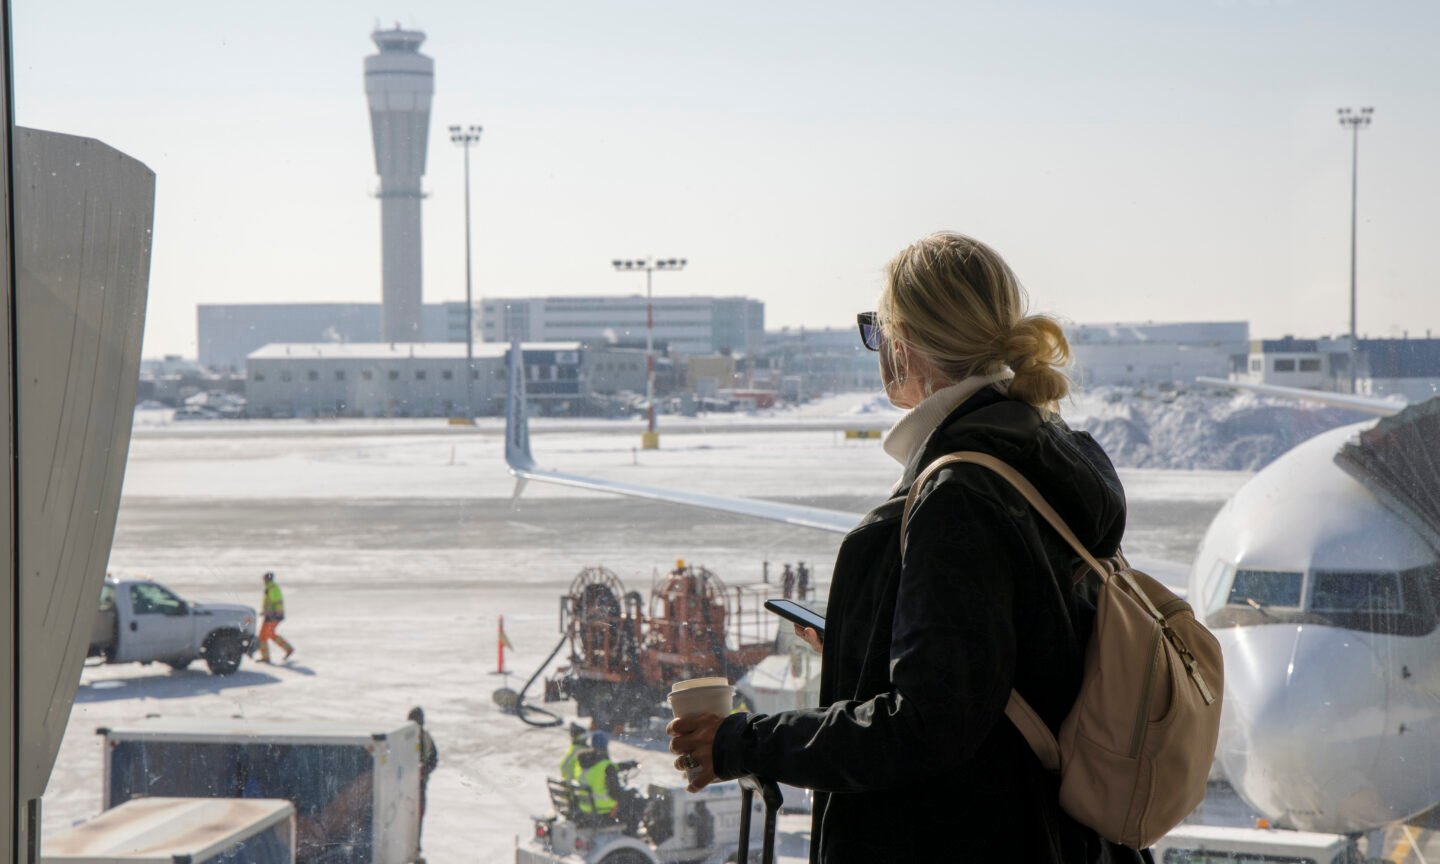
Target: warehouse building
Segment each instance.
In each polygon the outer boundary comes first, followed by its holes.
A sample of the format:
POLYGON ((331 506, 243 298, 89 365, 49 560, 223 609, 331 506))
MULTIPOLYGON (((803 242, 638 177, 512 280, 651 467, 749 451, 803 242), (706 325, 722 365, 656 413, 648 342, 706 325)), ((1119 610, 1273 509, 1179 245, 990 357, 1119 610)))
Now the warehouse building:
MULTIPOLYGON (((463 417, 466 404, 466 345, 455 343, 302 343, 268 345, 250 354, 246 361, 248 412, 253 417, 463 417)), ((571 343, 530 343, 523 347, 528 396, 540 414, 565 414, 582 412, 589 397, 582 345, 571 343)), ((506 361, 508 345, 477 343, 471 377, 477 415, 502 414, 507 390, 506 361)))
POLYGON ((1225 378, 1249 349, 1249 322, 1188 322, 1160 323, 1135 323, 1071 325, 1065 329, 1072 350, 1073 366, 1069 373, 1078 386, 1084 388, 1103 386, 1156 387, 1188 384, 1202 376, 1225 378))
MULTIPOLYGON (((205 368, 238 371, 244 369, 248 355, 264 346, 279 343, 373 343, 381 341, 382 308, 380 303, 276 303, 272 304, 200 304, 197 310, 197 343, 199 364, 205 368)), ((461 302, 423 304, 420 342, 465 342, 465 304, 461 302)))

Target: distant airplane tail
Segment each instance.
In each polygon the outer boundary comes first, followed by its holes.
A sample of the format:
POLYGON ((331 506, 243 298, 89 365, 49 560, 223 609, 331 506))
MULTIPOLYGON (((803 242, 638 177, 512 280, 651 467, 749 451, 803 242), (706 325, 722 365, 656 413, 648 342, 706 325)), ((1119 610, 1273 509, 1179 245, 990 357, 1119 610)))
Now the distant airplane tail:
POLYGON ((516 492, 517 497, 525 482, 524 473, 536 469, 536 464, 531 452, 526 399, 525 373, 522 347, 520 341, 512 341, 507 360, 508 374, 508 386, 506 416, 506 435, 505 458, 507 464, 518 480, 516 492))

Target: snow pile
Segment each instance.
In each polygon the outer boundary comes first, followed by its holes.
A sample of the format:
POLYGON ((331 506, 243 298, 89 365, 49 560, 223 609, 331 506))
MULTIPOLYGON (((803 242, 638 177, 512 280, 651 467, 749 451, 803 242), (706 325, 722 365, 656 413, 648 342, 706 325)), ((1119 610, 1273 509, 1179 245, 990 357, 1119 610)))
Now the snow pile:
POLYGON ((1249 394, 1225 395, 1203 392, 1152 394, 1106 388, 1079 395, 1063 414, 1072 427, 1088 431, 1099 441, 1116 465, 1124 467, 1195 470, 1200 469, 1253 471, 1262 468, 1296 445, 1321 432, 1344 425, 1375 419, 1360 412, 1259 397, 1249 394))

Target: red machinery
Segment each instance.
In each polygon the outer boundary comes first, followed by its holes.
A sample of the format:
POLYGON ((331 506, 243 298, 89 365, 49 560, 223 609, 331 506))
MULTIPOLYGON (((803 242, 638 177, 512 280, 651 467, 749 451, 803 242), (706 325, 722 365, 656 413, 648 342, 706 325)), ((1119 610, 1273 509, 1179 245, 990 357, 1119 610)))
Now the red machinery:
POLYGON ((688 566, 682 561, 653 587, 647 607, 639 592, 626 592, 617 575, 603 567, 585 568, 575 579, 568 594, 561 598, 561 628, 570 643, 570 662, 546 682, 545 701, 574 698, 578 714, 590 716, 595 727, 606 728, 639 721, 665 712, 665 696, 673 682, 695 677, 722 676, 734 681, 775 650, 775 620, 762 612, 764 596, 743 588, 728 589, 716 574, 702 567, 688 566))

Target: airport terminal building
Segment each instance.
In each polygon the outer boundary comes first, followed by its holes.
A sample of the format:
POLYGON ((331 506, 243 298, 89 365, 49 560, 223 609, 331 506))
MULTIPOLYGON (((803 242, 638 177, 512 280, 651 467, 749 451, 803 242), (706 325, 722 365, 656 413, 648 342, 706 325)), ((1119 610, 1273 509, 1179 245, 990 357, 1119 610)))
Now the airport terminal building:
MULTIPOLYGON (((578 341, 589 345, 622 344, 632 346, 645 344, 647 325, 647 298, 636 295, 523 298, 488 298, 480 306, 480 337, 488 342, 531 341, 578 341)), ((764 348, 764 303, 745 297, 669 296, 653 298, 653 339, 667 343, 673 352, 688 356, 728 353, 756 354, 764 348)))
MULTIPOLYGON (((1280 339, 1254 340, 1246 357, 1230 376, 1240 382, 1347 392, 1349 388, 1350 341, 1348 337, 1304 339, 1287 336, 1280 339)), ((1356 341, 1356 390, 1361 395, 1375 397, 1401 396, 1413 404, 1440 395, 1440 340, 1427 334, 1424 338, 1376 339, 1361 338, 1356 341)))
MULTIPOLYGON (((251 353, 246 361, 248 413, 255 418, 311 417, 463 417, 466 409, 466 346, 462 343, 294 343, 268 345, 251 353)), ((578 410, 588 397, 582 345, 572 343, 531 343, 523 346, 528 396, 540 413, 568 413, 578 410)), ((506 397, 506 345, 480 343, 475 346, 472 380, 477 415, 502 414, 506 397)))

